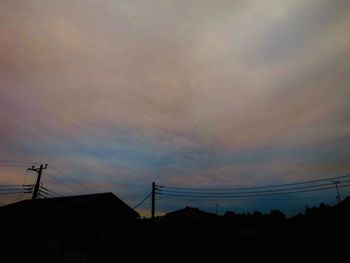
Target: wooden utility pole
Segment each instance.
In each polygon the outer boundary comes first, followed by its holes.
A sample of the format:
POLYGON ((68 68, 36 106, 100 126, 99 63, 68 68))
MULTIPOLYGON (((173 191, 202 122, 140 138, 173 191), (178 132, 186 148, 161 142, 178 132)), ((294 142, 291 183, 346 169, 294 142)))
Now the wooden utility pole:
POLYGON ((155 215, 155 201, 156 187, 155 182, 152 182, 152 197, 151 195, 152 202, 152 206, 151 217, 152 221, 154 221, 155 215))
POLYGON ((42 163, 39 168, 35 168, 33 165, 32 167, 27 169, 28 170, 33 171, 37 173, 37 178, 33 193, 32 197, 32 201, 33 200, 37 199, 39 190, 41 177, 42 173, 43 170, 47 168, 47 166, 49 165, 45 164, 45 167, 42 163))

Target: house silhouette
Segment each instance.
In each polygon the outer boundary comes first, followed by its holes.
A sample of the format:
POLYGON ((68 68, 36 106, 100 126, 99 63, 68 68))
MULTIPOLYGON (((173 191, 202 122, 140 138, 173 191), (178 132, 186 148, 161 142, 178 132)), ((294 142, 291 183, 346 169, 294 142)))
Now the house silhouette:
POLYGON ((162 219, 162 220, 167 222, 188 223, 194 223, 202 220, 211 219, 216 217, 216 215, 211 213, 206 212, 198 208, 188 207, 188 206, 183 209, 182 209, 167 213, 162 219))
POLYGON ((4 206, 0 208, 0 213, 5 213, 8 215, 19 215, 28 216, 42 213, 47 215, 49 213, 57 214, 64 215, 62 214, 72 215, 77 213, 86 215, 97 212, 101 215, 102 214, 108 216, 116 216, 118 220, 131 220, 139 218, 139 214, 131 208, 125 203, 112 193, 98 193, 100 194, 79 195, 75 196, 59 197, 43 199, 29 200, 25 200, 4 206))
POLYGON ((136 238, 135 227, 139 214, 112 193, 93 194, 21 201, 1 207, 0 216, 3 225, 7 226, 4 230, 0 239, 5 251, 10 254, 13 262, 27 261, 46 262, 86 262, 103 260, 103 256, 108 257, 111 253, 116 251, 121 252, 132 244, 136 238), (16 251, 24 251, 24 254, 16 253, 16 251))

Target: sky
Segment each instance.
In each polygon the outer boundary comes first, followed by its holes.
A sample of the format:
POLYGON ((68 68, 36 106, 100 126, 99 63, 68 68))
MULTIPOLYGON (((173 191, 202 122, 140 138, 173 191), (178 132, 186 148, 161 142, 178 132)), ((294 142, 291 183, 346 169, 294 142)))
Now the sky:
MULTIPOLYGON (((47 175, 43 177, 44 186, 63 194, 112 191, 129 205, 134 206, 149 193, 152 180, 163 185, 192 187, 253 186, 295 182, 350 174, 350 2, 346 0, 217 0, 104 0, 0 0, 0 159, 22 162, 23 166, 0 163, 0 184, 34 182, 36 175, 30 172, 25 176, 27 166, 33 163, 48 163, 47 175)), ((163 200, 159 197, 158 213, 165 212, 191 205, 205 209, 235 209, 241 211, 256 207, 279 206, 295 211, 304 207, 306 199, 295 201, 260 200, 233 202, 218 200, 163 200)), ((1 203, 13 202, 13 197, 1 197, 1 203)), ((150 204, 146 204, 138 210, 145 215, 150 204)), ((331 192, 322 198, 336 199, 331 192)), ((307 200, 320 201, 315 196, 307 200)))

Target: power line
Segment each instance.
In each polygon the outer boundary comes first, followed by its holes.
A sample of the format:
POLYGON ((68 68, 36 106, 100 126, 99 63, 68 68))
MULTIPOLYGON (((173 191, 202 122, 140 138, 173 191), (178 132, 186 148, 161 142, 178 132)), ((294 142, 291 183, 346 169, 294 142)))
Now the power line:
POLYGON ((57 197, 49 194, 50 193, 43 192, 41 189, 38 194, 40 197, 40 195, 46 198, 54 198, 57 197))
POLYGON ((39 192, 38 195, 39 199, 40 198, 42 197, 46 199, 47 198, 49 197, 44 194, 45 193, 39 192))
POLYGON ((321 179, 308 181, 292 183, 283 184, 271 185, 262 186, 250 187, 244 187, 224 188, 195 188, 181 187, 177 187, 162 185, 158 185, 159 188, 178 189, 178 190, 199 191, 234 191, 247 190, 258 189, 271 188, 282 187, 298 185, 315 183, 320 182, 327 181, 349 177, 350 177, 350 175, 346 175, 342 176, 332 177, 321 179))
POLYGON ((10 160, 0 159, 0 163, 10 163, 21 164, 25 165, 32 164, 30 165, 34 164, 36 165, 39 163, 31 162, 26 162, 15 160, 10 160))
MULTIPOLYGON (((217 196, 233 195, 252 194, 267 193, 284 192, 296 190, 317 188, 318 187, 333 185, 335 183, 331 182, 328 182, 330 183, 327 183, 312 185, 305 186, 293 187, 278 189, 267 190, 249 191, 242 191, 244 192, 237 191, 233 192, 235 191, 215 192, 208 192, 210 191, 204 192, 194 192, 173 190, 161 189, 157 190, 161 193, 165 192, 166 193, 188 194, 199 195, 219 195, 217 196)), ((350 180, 346 180, 341 182, 339 180, 338 184, 343 183, 350 182, 350 180)))
POLYGON ((80 188, 85 190, 89 192, 96 192, 92 189, 91 189, 88 187, 80 183, 73 178, 68 176, 67 175, 63 173, 54 166, 52 165, 50 165, 50 169, 51 167, 52 169, 56 174, 60 175, 68 180, 69 180, 74 184, 80 187, 80 188))
POLYGON ((27 176, 30 170, 27 169, 24 176, 23 185, 25 185, 26 184, 27 176))
POLYGON ((55 195, 59 197, 63 196, 62 195, 57 193, 58 192, 56 192, 45 187, 41 186, 40 189, 41 191, 45 191, 48 195, 49 194, 53 196, 55 195))
MULTIPOLYGON (((273 193, 250 194, 238 194, 224 195, 226 196, 220 195, 222 196, 216 195, 198 195, 189 193, 187 194, 165 193, 161 192, 160 191, 159 195, 169 196, 180 197, 202 198, 237 198, 258 197, 271 196, 278 195, 282 195, 291 194, 302 193, 319 191, 331 189, 335 188, 332 186, 327 186, 329 187, 323 187, 316 189, 312 189, 296 191, 285 192, 273 193)), ((344 184, 346 185, 341 185, 337 186, 340 188, 342 187, 346 187, 350 186, 350 184, 344 184)))
POLYGON ((21 187, 34 186, 32 185, 28 185, 22 184, 24 185, 17 185, 19 184, 15 185, 14 184, 12 185, 0 185, 0 188, 5 187, 19 187, 23 186, 21 187))
POLYGON ((6 167, 23 168, 28 166, 29 165, 33 165, 37 163, 22 162, 18 161, 4 160, 0 160, 0 166, 6 167))
POLYGON ((20 194, 27 193, 31 193, 31 191, 16 191, 12 192, 0 192, 0 195, 5 195, 20 194))
POLYGON ((83 194, 80 191, 75 189, 68 184, 62 181, 56 177, 50 174, 45 172, 44 174, 47 175, 49 179, 53 180, 57 183, 61 185, 67 189, 68 189, 72 192, 74 193, 83 194))
POLYGON ((29 185, 23 184, 24 185, 12 184, 1 184, 0 187, 0 195, 6 195, 21 194, 20 198, 22 198, 24 194, 31 193, 33 189, 33 185, 29 185))
POLYGON ((42 185, 40 187, 41 191, 42 189, 46 191, 49 191, 49 189, 48 189, 42 185))
MULTIPOLYGON (((26 184, 27 176, 30 170, 26 169, 25 176, 24 174, 23 186, 27 185, 26 184)), ((18 198, 21 199, 22 199, 24 194, 20 194, 22 195, 18 198)), ((33 187, 34 187, 34 185, 30 185, 33 187)))
POLYGON ((39 194, 40 195, 44 196, 46 198, 54 198, 58 196, 56 196, 51 194, 42 190, 43 189, 40 189, 39 194))
POLYGON ((89 191, 90 192, 94 192, 93 190, 84 185, 83 185, 74 179, 64 174, 56 168, 53 166, 50 167, 58 174, 66 178, 71 181, 71 182, 84 189, 89 191))
POLYGON ((61 196, 53 195, 49 193, 47 194, 50 198, 54 198, 63 197, 61 196))
POLYGON ((29 190, 33 189, 31 188, 8 188, 6 189, 1 189, 0 192, 13 191, 29 190))
POLYGON ((55 192, 51 190, 49 190, 49 194, 53 195, 54 196, 58 197, 62 197, 62 195, 55 192), (53 194, 51 194, 51 193, 52 193, 53 194))
MULTIPOLYGON (((23 195, 29 193, 31 193, 33 189, 33 185, 30 185, 26 184, 27 177, 28 173, 28 170, 26 170, 23 181, 22 185, 16 184, 0 184, 0 191, 2 195, 13 194, 21 194, 19 198, 20 199, 22 199, 23 195)), ((23 168, 27 166, 28 163, 19 161, 11 160, 7 160, 1 159, 0 162, 0 166, 2 165, 19 168, 23 169, 23 168)))
POLYGON ((32 191, 33 189, 33 185, 1 185, 0 190, 0 192, 4 192, 21 191, 32 191))
POLYGON ((68 184, 64 182, 50 174, 45 172, 44 174, 49 176, 49 178, 53 179, 55 181, 65 187, 69 189, 74 193, 83 194, 82 192, 76 189, 75 189, 68 184))
POLYGON ((150 193, 139 203, 135 206, 132 208, 135 209, 137 208, 146 201, 152 194, 152 192, 150 193))
POLYGON ((3 164, 5 163, 0 163, 0 167, 5 167, 18 168, 22 169, 28 166, 29 165, 21 164, 15 164, 7 163, 3 164))

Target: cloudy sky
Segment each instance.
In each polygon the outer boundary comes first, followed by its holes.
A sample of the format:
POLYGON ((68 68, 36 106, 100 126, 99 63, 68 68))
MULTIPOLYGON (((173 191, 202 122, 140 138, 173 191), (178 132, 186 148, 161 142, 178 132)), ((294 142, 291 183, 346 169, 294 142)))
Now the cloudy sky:
MULTIPOLYGON (((133 206, 149 192, 151 182, 175 186, 253 186, 309 180, 347 174, 350 170, 350 0, 218 0, 104 0, 0 0, 0 159, 32 163, 49 163, 47 173, 52 176, 44 178, 44 184, 60 193, 69 194, 74 190, 92 189, 96 192, 111 191, 133 206), (54 178, 71 186, 70 177, 84 187, 70 189, 54 178)), ((2 163, 0 174, 0 183, 22 183, 26 168, 2 163)), ((163 201, 159 209, 165 211, 181 207, 186 203, 182 200, 163 201)), ((211 209, 213 201, 199 204, 192 200, 191 205, 211 209)), ((30 172, 26 179, 29 183, 36 178, 30 172)), ((239 206, 225 203, 221 206, 239 206)))

